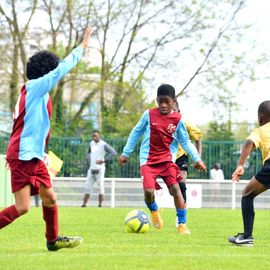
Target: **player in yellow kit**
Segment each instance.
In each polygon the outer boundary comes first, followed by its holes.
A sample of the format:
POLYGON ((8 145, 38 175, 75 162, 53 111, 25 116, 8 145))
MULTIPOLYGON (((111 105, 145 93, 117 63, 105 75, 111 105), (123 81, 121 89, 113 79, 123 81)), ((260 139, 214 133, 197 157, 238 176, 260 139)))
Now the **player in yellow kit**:
POLYGON ((255 214, 254 209, 254 198, 258 195, 270 188, 270 100, 261 103, 258 108, 258 120, 260 127, 254 129, 250 134, 246 140, 243 147, 238 164, 232 176, 232 180, 235 182, 239 182, 240 177, 244 175, 244 166, 245 162, 251 151, 258 148, 261 152, 263 161, 263 166, 250 181, 243 190, 241 203, 243 224, 244 226, 244 232, 228 238, 228 241, 233 244, 239 246, 253 246, 254 242, 252 234, 255 214))

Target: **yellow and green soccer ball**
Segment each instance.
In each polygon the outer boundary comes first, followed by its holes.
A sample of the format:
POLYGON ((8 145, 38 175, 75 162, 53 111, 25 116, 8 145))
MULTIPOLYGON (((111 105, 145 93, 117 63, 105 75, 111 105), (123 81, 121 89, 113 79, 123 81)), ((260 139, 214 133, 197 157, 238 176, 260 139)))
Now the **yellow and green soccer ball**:
POLYGON ((149 217, 146 212, 142 210, 136 209, 137 210, 133 210, 128 213, 125 219, 125 225, 127 232, 134 233, 144 233, 148 231, 150 226, 150 221, 149 217))

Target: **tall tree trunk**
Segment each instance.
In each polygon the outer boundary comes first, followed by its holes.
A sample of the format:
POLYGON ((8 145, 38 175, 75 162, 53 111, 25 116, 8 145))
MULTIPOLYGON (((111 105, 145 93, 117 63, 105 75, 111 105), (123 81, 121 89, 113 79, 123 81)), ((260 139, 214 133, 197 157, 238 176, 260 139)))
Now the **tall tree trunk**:
POLYGON ((19 79, 18 68, 18 63, 19 55, 18 50, 19 52, 19 47, 16 41, 16 40, 15 36, 13 39, 14 45, 14 47, 12 59, 12 71, 10 85, 10 97, 9 108, 11 112, 14 111, 14 108, 16 104, 18 93, 18 83, 19 79))

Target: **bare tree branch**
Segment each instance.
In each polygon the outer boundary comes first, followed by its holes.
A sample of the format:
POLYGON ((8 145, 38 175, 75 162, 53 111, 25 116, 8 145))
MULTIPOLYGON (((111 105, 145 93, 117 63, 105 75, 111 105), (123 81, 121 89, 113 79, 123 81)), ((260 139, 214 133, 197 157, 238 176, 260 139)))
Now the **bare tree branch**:
POLYGON ((183 88, 177 95, 176 97, 178 97, 184 94, 184 93, 187 88, 198 74, 199 74, 201 70, 204 66, 212 53, 217 46, 219 41, 227 30, 229 29, 231 25, 234 20, 236 15, 241 9, 244 4, 244 1, 240 1, 239 5, 237 7, 233 13, 231 18, 230 18, 228 22, 225 23, 223 27, 222 26, 220 30, 216 37, 211 44, 209 49, 205 56, 204 60, 203 61, 189 80, 183 88))

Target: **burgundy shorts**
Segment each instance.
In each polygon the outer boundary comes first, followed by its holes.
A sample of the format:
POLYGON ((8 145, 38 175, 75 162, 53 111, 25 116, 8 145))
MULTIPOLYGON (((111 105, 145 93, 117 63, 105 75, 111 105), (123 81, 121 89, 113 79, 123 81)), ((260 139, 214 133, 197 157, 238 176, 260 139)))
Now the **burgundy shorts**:
POLYGON ((167 186, 168 187, 172 186, 174 184, 178 184, 181 179, 180 171, 178 167, 175 163, 171 162, 167 162, 158 164, 150 165, 142 165, 140 171, 141 169, 141 174, 143 186, 144 189, 157 189, 155 190, 161 189, 160 185, 157 182, 157 177, 161 177, 167 186))
POLYGON ((27 185, 31 185, 31 195, 35 195, 39 194, 39 190, 41 184, 48 188, 52 186, 50 177, 47 169, 43 161, 36 158, 28 161, 13 159, 7 159, 8 164, 10 168, 11 174, 11 185, 13 193, 19 190, 27 185))

